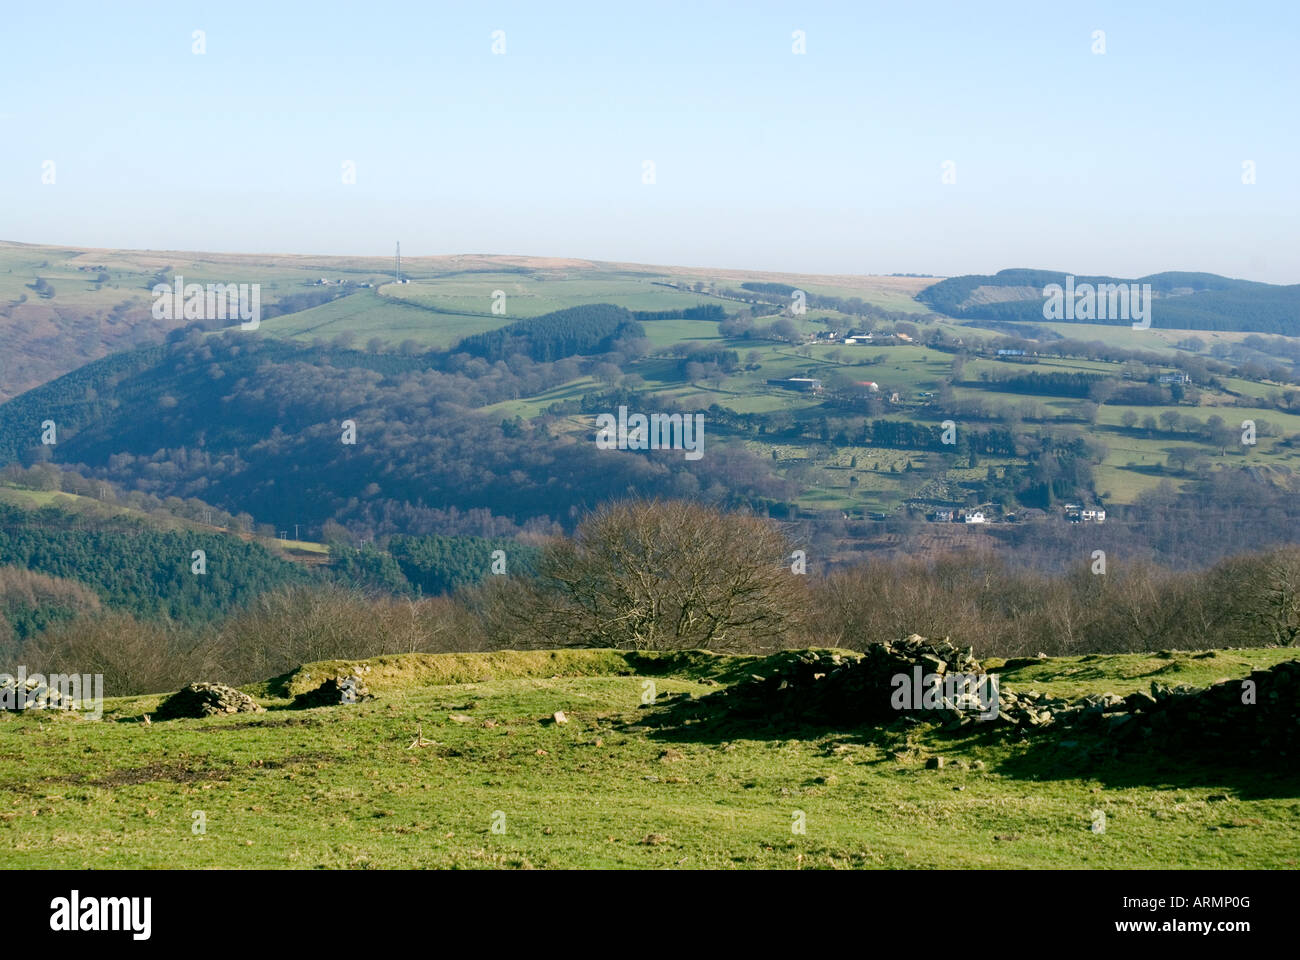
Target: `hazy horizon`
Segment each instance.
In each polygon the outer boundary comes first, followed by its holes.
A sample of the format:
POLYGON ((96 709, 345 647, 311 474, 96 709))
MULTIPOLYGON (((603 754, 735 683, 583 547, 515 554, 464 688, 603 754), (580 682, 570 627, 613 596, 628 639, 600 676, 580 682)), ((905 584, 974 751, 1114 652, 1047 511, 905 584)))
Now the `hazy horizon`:
MULTIPOLYGON (((411 252, 404 245, 401 254, 403 265, 424 259, 484 257, 527 260, 571 260, 645 267, 682 268, 693 270, 817 276, 855 276, 904 277, 944 279, 966 275, 994 275, 1007 269, 1028 269, 1080 276, 1107 276, 1131 280, 1163 273, 1216 273, 1211 270, 1199 270, 1194 267, 1173 267, 1139 275, 1107 274, 1097 271, 1028 263, 1007 264, 982 273, 946 274, 922 270, 861 273, 823 270, 800 270, 754 267, 742 264, 661 262, 619 260, 590 256, 504 251, 467 250, 431 253, 411 252)), ((37 242, 0 237, 0 242, 42 247, 141 253, 173 253, 242 256, 254 259, 283 256, 316 259, 345 258, 371 258, 383 261, 394 260, 395 250, 391 248, 386 252, 309 252, 281 250, 155 247, 102 247, 98 245, 56 242, 37 242)), ((1295 285, 1289 282, 1264 280, 1260 282, 1284 286, 1295 285)), ((1224 274, 1226 278, 1249 280, 1254 278, 1224 274)))
POLYGON ((1300 72, 1289 49, 1300 14, 1282 3, 1253 7, 1254 17, 1201 6, 1135 10, 1104 2, 1085 14, 1012 3, 981 11, 943 3, 921 24, 910 12, 839 4, 766 4, 744 12, 669 3, 635 21, 591 3, 540 12, 519 4, 439 11, 402 3, 369 5, 365 20, 340 3, 292 6, 145 4, 131 17, 76 3, 15 10, 0 44, 0 68, 7 94, 0 124, 13 148, 0 158, 0 237, 19 242, 100 248, 383 257, 399 238, 408 257, 480 253, 799 273, 957 275, 1029 267, 1132 278, 1176 269, 1288 284, 1300 282, 1294 167, 1300 139, 1285 118, 1300 72))

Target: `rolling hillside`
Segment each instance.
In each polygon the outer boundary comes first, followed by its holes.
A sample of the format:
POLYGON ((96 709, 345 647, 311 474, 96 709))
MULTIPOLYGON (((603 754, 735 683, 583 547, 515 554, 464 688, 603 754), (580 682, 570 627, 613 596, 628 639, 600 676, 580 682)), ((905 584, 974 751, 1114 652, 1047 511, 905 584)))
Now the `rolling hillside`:
MULTIPOLYGON (((103 256, 105 270, 133 270, 141 283, 174 266, 194 278, 264 277, 288 313, 268 317, 256 332, 188 324, 161 343, 112 354, 0 404, 0 466, 50 461, 86 477, 163 498, 195 499, 264 525, 263 537, 299 526, 307 540, 360 544, 399 535, 507 538, 567 530, 587 508, 628 495, 688 497, 833 531, 823 553, 845 559, 864 545, 893 552, 910 540, 967 549, 1018 536, 1000 525, 1028 508, 1056 517, 1067 502, 1099 503, 1145 542, 1153 503, 1168 497, 1196 498, 1213 485, 1244 477, 1268 501, 1300 486, 1300 339, 1196 330, 978 319, 969 311, 1040 309, 1045 271, 1005 271, 992 278, 822 278, 515 257, 407 258, 403 283, 386 282, 383 259, 138 254, 103 256), (669 451, 600 451, 593 443, 595 417, 622 407, 704 416, 708 453, 696 462, 669 451), (990 530, 914 529, 935 509, 984 511, 990 530), (57 423, 57 444, 41 443, 42 423, 57 423)), ((1204 295, 1256 298, 1290 290, 1187 273, 1148 278, 1165 303, 1187 304, 1204 295)), ((1165 537, 1151 548, 1173 555, 1180 539, 1165 537)), ((1289 525, 1270 524, 1270 536, 1286 536, 1289 525)))
POLYGON ((910 297, 930 281, 911 278, 851 276, 812 276, 599 262, 571 258, 469 255, 403 258, 404 284, 393 283, 395 264, 392 256, 356 257, 101 249, 0 242, 0 391, 0 402, 110 353, 159 342, 186 322, 152 317, 152 286, 181 274, 187 283, 259 283, 267 332, 306 341, 346 336, 361 345, 374 338, 393 348, 408 342, 412 348, 447 347, 466 335, 492 330, 516 319, 599 302, 614 302, 633 310, 668 310, 724 301, 689 286, 739 287, 743 282, 777 280, 829 295, 859 297, 884 309, 918 312, 924 309, 910 297), (506 314, 493 312, 493 293, 504 291, 506 314))
MULTIPOLYGON (((1285 286, 1231 279, 1209 273, 1167 272, 1134 279, 1075 275, 1074 284, 1150 284, 1153 299, 1151 326, 1168 329, 1250 332, 1300 337, 1300 284, 1285 286)), ((964 320, 1043 323, 1044 288, 1050 284, 1066 284, 1064 272, 1026 269, 1008 269, 991 276, 969 275, 945 279, 919 292, 918 299, 943 315, 964 320)), ((1087 322, 1129 326, 1130 320, 1111 318, 1087 322)))

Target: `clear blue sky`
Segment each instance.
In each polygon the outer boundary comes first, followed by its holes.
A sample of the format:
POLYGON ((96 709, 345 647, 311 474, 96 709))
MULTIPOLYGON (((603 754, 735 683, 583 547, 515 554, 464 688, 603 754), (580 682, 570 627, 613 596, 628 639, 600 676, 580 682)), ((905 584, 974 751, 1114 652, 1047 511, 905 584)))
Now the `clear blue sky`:
POLYGON ((1275 282, 1300 283, 1300 137, 1296 130, 1300 5, 1290 2, 1224 3, 596 3, 168 2, 159 3, 13 3, 0 20, 0 239, 90 246, 386 255, 399 238, 405 254, 508 253, 816 272, 987 272, 1015 265, 1134 276, 1166 269, 1202 270, 1275 282), (506 55, 491 54, 491 32, 506 31, 506 55), (1256 162, 1257 184, 1241 184, 1243 160, 1256 162), (206 55, 190 52, 195 29, 206 30, 206 55), (1107 53, 1092 54, 1092 31, 1105 30, 1107 53), (796 29, 806 31, 807 54, 790 52, 796 29), (356 163, 357 184, 342 184, 342 162, 356 163), (941 184, 942 163, 955 163, 956 184, 941 184), (645 159, 656 164, 656 184, 641 183, 645 159), (55 184, 40 182, 46 160, 55 161, 55 184))

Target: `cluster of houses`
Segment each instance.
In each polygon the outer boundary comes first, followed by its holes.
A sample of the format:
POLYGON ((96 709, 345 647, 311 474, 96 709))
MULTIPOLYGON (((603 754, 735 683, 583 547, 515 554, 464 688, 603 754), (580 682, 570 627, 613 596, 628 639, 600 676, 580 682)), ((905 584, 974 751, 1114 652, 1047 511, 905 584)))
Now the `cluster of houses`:
POLYGON ((1107 511, 1098 507, 1087 507, 1077 504, 1065 504, 1063 508, 1065 517, 1068 522, 1075 523, 1087 522, 1096 523, 1104 523, 1107 511))
MULTIPOLYGON (((311 286, 345 286, 351 284, 352 280, 332 280, 328 277, 322 277, 311 286)), ((357 286, 374 286, 371 284, 357 284, 357 286)))
POLYGON ((984 524, 990 522, 982 510, 955 510, 947 508, 937 508, 928 515, 930 522, 977 524, 984 524))
POLYGON ((851 332, 842 336, 834 331, 822 331, 813 335, 812 340, 817 343, 831 344, 840 343, 850 346, 886 345, 897 342, 906 343, 914 343, 914 338, 907 334, 900 332, 892 334, 883 334, 878 336, 871 333, 857 333, 851 332))
MULTIPOLYGON (((943 507, 937 507, 925 516, 931 522, 944 523, 984 524, 997 521, 986 513, 982 509, 963 509, 943 507)), ((1087 507, 1077 504, 1065 504, 1064 509, 1065 520, 1072 523, 1105 523, 1106 511, 1099 507, 1087 507)), ((1027 508, 1017 513, 1007 513, 1000 519, 1009 523, 1038 520, 1047 517, 1043 510, 1027 508)))

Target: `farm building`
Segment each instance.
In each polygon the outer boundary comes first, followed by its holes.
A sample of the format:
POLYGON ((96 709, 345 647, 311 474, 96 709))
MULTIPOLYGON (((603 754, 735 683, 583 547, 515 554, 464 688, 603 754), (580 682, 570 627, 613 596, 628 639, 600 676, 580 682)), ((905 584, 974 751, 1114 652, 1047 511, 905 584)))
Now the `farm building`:
POLYGON ((767 383, 774 386, 804 392, 819 393, 822 389, 822 383, 819 379, 800 377, 792 377, 783 379, 768 379, 767 383))
POLYGON ((1083 522, 1104 523, 1106 515, 1105 509, 1094 507, 1085 507, 1068 503, 1065 507, 1065 515, 1068 522, 1075 523, 1083 522))

